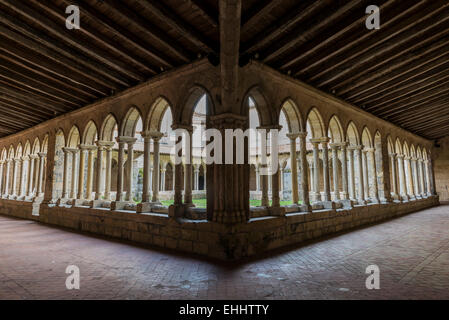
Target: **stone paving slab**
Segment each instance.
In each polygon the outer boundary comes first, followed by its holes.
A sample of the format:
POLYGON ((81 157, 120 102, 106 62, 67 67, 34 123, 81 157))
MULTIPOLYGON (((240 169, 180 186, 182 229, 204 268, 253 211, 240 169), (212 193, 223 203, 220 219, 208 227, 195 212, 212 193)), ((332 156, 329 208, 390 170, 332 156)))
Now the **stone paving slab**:
POLYGON ((0 299, 449 299, 449 206, 444 205, 419 212, 373 226, 285 250, 270 252, 262 257, 238 263, 223 263, 152 248, 137 247, 130 244, 68 231, 29 221, 0 216, 0 299), (67 290, 65 286, 66 277, 65 270, 68 265, 78 265, 81 273, 81 290, 67 290), (366 267, 374 263, 380 267, 380 290, 369 290, 365 289, 366 267))

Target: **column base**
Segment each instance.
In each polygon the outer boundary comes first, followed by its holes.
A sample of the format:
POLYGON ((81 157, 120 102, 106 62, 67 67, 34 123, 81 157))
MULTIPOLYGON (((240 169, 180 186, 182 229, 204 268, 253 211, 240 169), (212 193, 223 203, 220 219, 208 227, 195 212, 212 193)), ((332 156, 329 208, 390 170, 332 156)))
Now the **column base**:
POLYGON ((114 201, 112 202, 111 203, 111 210, 124 210, 126 206, 130 204, 130 201, 114 201))
POLYGON ((358 205, 367 205, 367 201, 363 199, 358 199, 357 202, 358 205))
POLYGON ((103 200, 100 200, 96 199, 98 200, 91 200, 89 204, 90 208, 102 208, 104 203, 107 201, 103 200))
POLYGON ((301 212, 311 212, 312 210, 312 209, 311 205, 310 205, 303 204, 299 206, 301 212))
POLYGON ((342 203, 343 208, 352 208, 356 203, 355 201, 348 199, 342 199, 344 200, 340 200, 341 205, 342 203))
POLYGON ((275 216, 285 216, 286 211, 284 207, 269 207, 268 210, 270 215, 275 216))
POLYGON ((183 218, 184 217, 185 209, 186 209, 184 205, 182 204, 172 204, 174 205, 170 205, 168 211, 169 218, 173 218, 174 219, 179 218, 183 218))
POLYGON ((138 204, 137 207, 137 213, 153 212, 152 211, 155 206, 161 206, 162 204, 158 201, 156 202, 143 202, 138 204))
POLYGON ((336 209, 341 207, 341 204, 331 201, 322 201, 322 206, 323 204, 324 209, 336 209))
POLYGON ((61 198, 59 199, 58 199, 56 204, 60 206, 63 205, 71 204, 71 202, 72 200, 68 198, 61 198))
POLYGON ((401 200, 404 202, 406 202, 410 200, 409 196, 407 195, 401 195, 400 201, 401 200))
POLYGON ((89 201, 85 199, 73 199, 71 204, 75 207, 86 206, 86 201, 89 201))

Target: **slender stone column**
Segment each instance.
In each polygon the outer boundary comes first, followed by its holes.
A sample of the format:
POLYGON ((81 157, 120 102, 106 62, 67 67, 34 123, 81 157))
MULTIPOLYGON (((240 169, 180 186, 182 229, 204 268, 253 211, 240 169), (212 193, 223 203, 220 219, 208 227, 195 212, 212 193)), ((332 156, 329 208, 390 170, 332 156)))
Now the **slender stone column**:
POLYGON ((298 187, 297 164, 296 157, 297 159, 296 150, 296 139, 299 135, 296 133, 290 133, 286 135, 290 140, 290 157, 291 177, 292 199, 292 204, 297 204, 299 200, 298 195, 298 187))
POLYGON ((332 151, 332 155, 333 175, 333 182, 334 200, 336 201, 340 200, 339 182, 338 175, 338 149, 341 145, 333 143, 330 146, 332 151))
POLYGON ((77 149, 71 149, 72 163, 71 162, 72 167, 71 180, 71 189, 70 198, 72 199, 76 199, 76 180, 77 182, 76 176, 77 178, 76 171, 76 167, 77 169, 76 163, 77 153, 80 151, 77 149))
POLYGON ((30 155, 29 166, 28 179, 27 192, 27 196, 30 197, 31 197, 33 193, 34 171, 35 159, 38 157, 35 155, 30 155))
POLYGON ((165 184, 166 170, 164 166, 162 169, 161 167, 161 176, 160 191, 165 191, 165 184))
MULTIPOLYGON (((268 175, 262 175, 262 191, 261 206, 269 207, 268 188, 268 175)), ((267 165, 262 164, 261 167, 264 169, 266 169, 267 165)))
POLYGON ((44 183, 43 179, 44 175, 44 171, 45 167, 44 168, 45 160, 47 154, 43 152, 42 152, 38 154, 39 156, 39 171, 38 186, 38 190, 37 192, 39 197, 42 196, 43 196, 43 183, 44 183))
POLYGON ((151 136, 147 133, 146 133, 141 136, 144 138, 144 158, 143 187, 142 202, 146 203, 151 201, 150 194, 150 174, 151 176, 150 167, 151 161, 150 154, 151 140, 151 136))
POLYGON ((207 174, 207 170, 205 165, 204 167, 203 173, 204 179, 203 177, 204 183, 203 182, 204 188, 205 191, 207 187, 206 183, 207 179, 206 180, 207 174))
POLYGON ((313 201, 318 203, 321 199, 319 187, 320 176, 319 155, 319 146, 320 140, 318 139, 311 139, 310 142, 312 143, 313 147, 313 197, 313 201))
POLYGON ((396 162, 397 164, 396 156, 398 156, 394 153, 390 153, 389 155, 390 159, 390 165, 392 181, 392 195, 393 199, 396 199, 398 196, 398 185, 396 167, 396 162))
POLYGON ((404 155, 397 155, 398 163, 399 178, 400 188, 400 193, 401 197, 405 200, 408 200, 408 198, 405 180, 405 176, 404 159, 404 155))
POLYGON ((102 191, 103 173, 103 154, 105 147, 100 140, 96 142, 97 146, 97 153, 96 174, 96 185, 95 196, 95 200, 101 200, 101 199, 103 195, 102 191))
POLYGON ((323 164, 323 174, 324 188, 324 192, 322 200, 325 201, 331 201, 330 188, 329 165, 328 146, 329 138, 325 137, 326 138, 322 138, 321 144, 322 148, 323 164))
POLYGON ((431 188, 431 180, 430 175, 431 175, 429 163, 429 160, 424 160, 425 169, 426 177, 426 188, 427 196, 428 196, 432 195, 431 188))
POLYGON ((280 168, 280 192, 283 192, 284 186, 284 168, 280 168))
POLYGON ((199 190, 199 170, 198 166, 195 166, 194 171, 194 190, 199 190))
POLYGON ((118 165, 117 186, 117 190, 116 201, 118 202, 122 202, 123 200, 123 190, 124 174, 124 170, 125 144, 126 142, 121 140, 120 137, 116 138, 119 146, 118 155, 118 165))
POLYGON ((6 172, 5 185, 5 195, 9 195, 10 194, 10 190, 9 186, 10 182, 10 176, 11 164, 12 160, 11 159, 7 159, 9 160, 6 160, 7 166, 6 172))
POLYGON ((368 163, 371 170, 370 169, 370 174, 372 177, 373 181, 372 185, 373 193, 372 191, 373 201, 377 203, 380 202, 377 178, 377 171, 375 157, 375 149, 373 148, 368 148, 367 150, 369 158, 369 159, 368 163))
POLYGON ((96 147, 92 146, 88 149, 88 170, 87 175, 86 194, 87 192, 86 199, 88 200, 92 200, 93 184, 94 163, 94 154, 96 147))
POLYGON ((28 187, 27 181, 28 177, 27 170, 29 170, 29 156, 22 156, 21 159, 20 179, 19 188, 19 194, 18 194, 21 199, 26 196, 27 190, 27 185, 28 187), (27 168, 25 168, 25 164, 28 164, 27 168))
POLYGON ((434 178, 433 165, 433 161, 431 157, 428 161, 429 172, 430 176, 430 189, 431 195, 435 195, 436 193, 435 183, 434 178))
POLYGON ((420 195, 419 188, 419 173, 417 169, 417 158, 411 158, 412 174, 414 185, 414 193, 416 197, 420 195))
POLYGON ((17 175, 18 182, 17 193, 17 197, 21 197, 22 195, 23 189, 24 167, 24 161, 23 156, 22 158, 18 158, 18 177, 17 175))
POLYGON ((258 166, 256 168, 256 191, 260 191, 261 190, 260 185, 260 170, 258 166))
POLYGON ((85 160, 85 156, 86 146, 82 145, 79 145, 80 153, 79 167, 78 174, 78 194, 77 199, 83 200, 85 199, 84 194, 84 174, 85 160))
POLYGON ((16 158, 12 160, 15 162, 14 163, 13 170, 13 180, 12 191, 12 195, 13 197, 17 196, 17 184, 18 172, 19 160, 20 159, 16 158))
POLYGON ((362 151, 363 147, 364 146, 360 145, 355 147, 355 151, 357 158, 357 171, 359 179, 358 180, 358 192, 357 196, 359 204, 366 204, 366 202, 364 199, 364 177, 363 170, 362 165, 363 167, 362 160, 362 151))
POLYGON ((4 174, 4 165, 5 161, 4 160, 0 160, 0 198, 3 194, 3 190, 4 184, 3 186, 4 177, 3 172, 4 174))
POLYGON ((40 162, 40 158, 38 154, 37 157, 35 160, 35 167, 34 184, 34 195, 35 197, 38 196, 38 192, 39 176, 40 162))
MULTIPOLYGON (((160 177, 159 178, 160 170, 160 138, 162 137, 162 133, 158 135, 153 135, 153 187, 152 189, 153 193, 152 202, 158 202, 159 200, 159 185, 160 185, 159 181, 160 177)), ((180 173, 179 180, 181 179, 181 175, 180 173)), ((178 178, 177 175, 176 178, 178 178)))
POLYGON ((134 153, 134 149, 133 151, 134 144, 137 140, 136 138, 132 138, 127 141, 128 150, 127 148, 128 153, 127 162, 127 177, 128 179, 127 184, 126 201, 133 201, 132 184, 133 186, 133 171, 134 153))
POLYGON ((186 159, 185 170, 185 174, 184 178, 185 180, 184 199, 184 203, 188 205, 193 205, 192 202, 192 162, 193 158, 192 145, 192 136, 193 130, 191 129, 186 131, 188 131, 188 136, 189 142, 188 144, 190 148, 189 157, 191 159, 186 159))
POLYGON ((342 190, 343 188, 342 195, 342 199, 345 200, 349 200, 348 182, 347 155, 347 142, 344 142, 340 144, 341 148, 341 157, 342 177, 342 190))
POLYGON ((354 146, 350 146, 347 148, 348 152, 348 157, 349 163, 348 161, 349 169, 349 181, 350 199, 352 200, 356 200, 355 189, 355 172, 354 157, 354 153, 355 147, 354 146))
MULTIPOLYGON (((107 146, 105 147, 106 153, 106 165, 105 176, 106 174, 105 181, 105 192, 104 197, 107 201, 111 200, 111 184, 112 164, 112 146, 107 146)), ((113 144, 112 141, 111 144, 113 144)))
POLYGON ((275 171, 277 172, 272 173, 271 178, 271 194, 272 202, 271 206, 274 207, 280 207, 279 187, 279 170, 275 171))
POLYGON ((423 166, 424 166, 423 161, 424 160, 420 159, 418 161, 419 181, 420 179, 420 194, 423 198, 426 194, 425 193, 424 179, 424 175, 423 166))
POLYGON ((302 200, 302 204, 303 210, 307 212, 311 210, 309 192, 309 181, 307 171, 308 168, 307 157, 306 141, 307 133, 305 132, 298 133, 300 145, 300 160, 301 180, 300 189, 301 187, 302 200))
POLYGON ((368 171, 368 165, 367 154, 367 150, 365 149, 366 150, 362 150, 362 157, 363 175, 364 194, 364 200, 368 200, 369 198, 369 190, 368 171))
POLYGON ((409 197, 413 199, 415 198, 414 189, 414 183, 412 170, 411 161, 411 157, 407 156, 408 157, 404 157, 404 160, 407 165, 407 188, 409 197))
POLYGON ((64 147, 65 148, 62 148, 64 155, 64 159, 63 178, 63 184, 62 197, 63 199, 67 199, 68 197, 68 174, 69 170, 68 165, 68 159, 70 151, 70 150, 64 147))

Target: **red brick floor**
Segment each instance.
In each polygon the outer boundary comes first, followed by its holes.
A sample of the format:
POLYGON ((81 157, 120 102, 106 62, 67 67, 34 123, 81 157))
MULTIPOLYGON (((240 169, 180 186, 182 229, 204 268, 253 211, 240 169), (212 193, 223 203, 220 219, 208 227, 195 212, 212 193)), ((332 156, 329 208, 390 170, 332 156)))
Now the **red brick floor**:
POLYGON ((440 206, 376 225, 295 248, 271 253, 267 256, 237 264, 226 264, 204 260, 174 253, 145 248, 71 232, 23 220, 18 220, 0 216, 0 299, 232 299, 422 299, 449 299, 449 206, 440 206), (380 267, 380 290, 366 290, 365 285, 365 268, 373 263, 380 267), (66 275, 65 270, 68 265, 78 265, 81 276, 81 290, 67 290, 65 286, 66 275))

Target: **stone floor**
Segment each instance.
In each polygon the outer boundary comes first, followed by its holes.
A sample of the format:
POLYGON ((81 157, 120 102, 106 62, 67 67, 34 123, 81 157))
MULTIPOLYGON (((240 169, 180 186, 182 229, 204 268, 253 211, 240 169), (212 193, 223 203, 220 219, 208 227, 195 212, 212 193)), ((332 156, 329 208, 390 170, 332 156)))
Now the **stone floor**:
POLYGON ((449 206, 445 205, 416 213, 380 224, 287 250, 272 252, 266 256, 236 264, 225 264, 149 248, 144 248, 46 226, 33 222, 0 216, 0 299, 7 299, 335 299, 449 299, 449 206), (81 290, 67 290, 65 286, 66 277, 65 270, 68 265, 76 265, 81 269, 81 290), (380 290, 367 290, 365 286, 365 268, 373 263, 380 267, 380 290))

